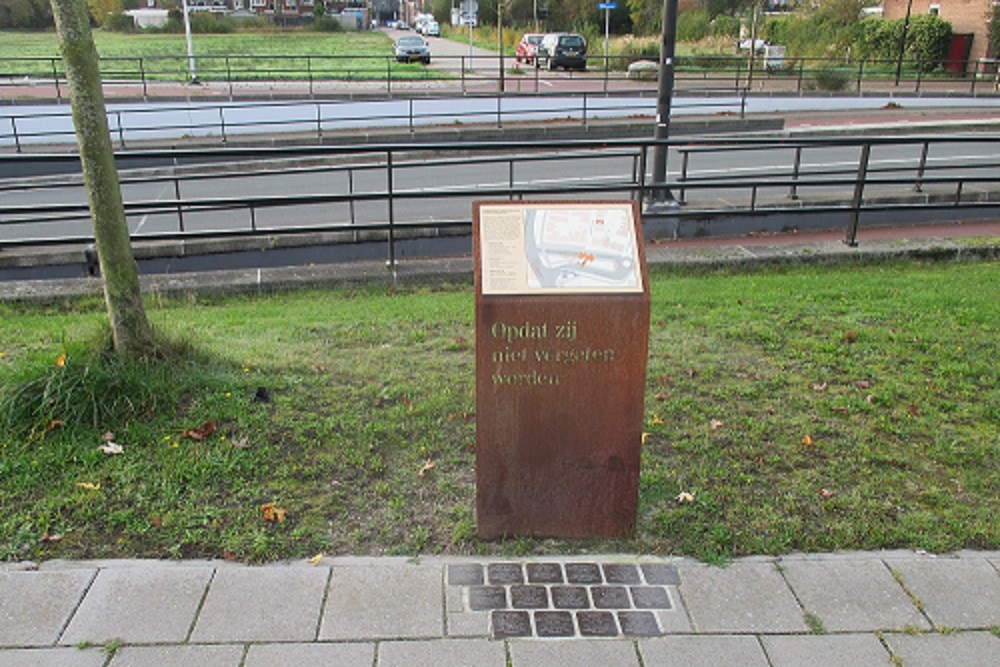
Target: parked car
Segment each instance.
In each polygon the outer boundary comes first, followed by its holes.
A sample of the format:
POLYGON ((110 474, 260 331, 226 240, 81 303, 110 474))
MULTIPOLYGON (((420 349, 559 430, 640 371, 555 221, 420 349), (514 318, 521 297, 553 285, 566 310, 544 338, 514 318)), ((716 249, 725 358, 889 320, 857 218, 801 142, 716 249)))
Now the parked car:
POLYGON ((516 61, 528 64, 537 64, 537 53, 538 47, 542 40, 544 35, 540 33, 525 33, 521 38, 516 47, 516 61))
POLYGON ((440 27, 437 21, 430 20, 422 22, 420 29, 421 34, 428 36, 440 36, 440 27))
POLYGON ((398 30, 408 30, 411 28, 410 27, 407 23, 402 21, 398 21, 394 27, 398 30))
POLYGON ((406 35, 398 38, 394 45, 394 53, 395 59, 399 62, 410 62, 419 61, 425 64, 429 64, 431 57, 429 46, 422 37, 415 35, 406 35))
POLYGON ((543 36, 542 40, 538 47, 537 55, 540 65, 545 64, 550 71, 560 67, 567 68, 586 69, 586 51, 587 47, 585 39, 580 34, 566 33, 550 33, 543 36))

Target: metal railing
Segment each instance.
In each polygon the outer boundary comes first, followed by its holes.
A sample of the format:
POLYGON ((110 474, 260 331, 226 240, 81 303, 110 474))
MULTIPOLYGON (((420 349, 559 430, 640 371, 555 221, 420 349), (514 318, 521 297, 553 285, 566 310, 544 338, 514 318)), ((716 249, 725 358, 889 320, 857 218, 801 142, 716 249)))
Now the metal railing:
MULTIPOLYGON (((113 142, 122 150, 154 140, 177 140, 196 138, 225 144, 241 135, 295 134, 320 140, 337 131, 375 129, 391 127, 413 132, 420 126, 436 126, 443 130, 460 128, 466 125, 485 125, 499 127, 516 122, 567 120, 585 125, 598 119, 655 113, 656 99, 641 93, 584 93, 569 95, 549 93, 514 98, 494 95, 469 95, 456 102, 453 98, 433 96, 393 99, 386 98, 242 103, 199 103, 195 105, 164 105, 110 109, 107 113, 109 129, 113 142)), ((72 143, 76 141, 71 112, 66 111, 0 114, 0 147, 12 147, 17 153, 26 150, 30 145, 72 143)), ((703 98, 692 102, 678 102, 673 106, 676 112, 745 115, 745 95, 732 99, 703 98)))
MULTIPOLYGON (((978 214, 1000 210, 1000 136, 952 136, 778 141, 759 139, 701 139, 696 142, 639 140, 443 143, 264 149, 131 152, 128 156, 166 165, 198 160, 242 161, 239 167, 205 166, 153 174, 123 173, 126 212, 135 242, 318 235, 350 242, 375 235, 386 243, 390 265, 395 265, 397 239, 417 232, 435 234, 470 226, 471 201, 489 199, 573 199, 619 195, 646 203, 654 192, 678 193, 683 204, 659 215, 708 221, 741 216, 835 214, 845 220, 845 242, 854 245, 864 216, 881 211, 906 211, 907 219, 942 209, 978 214), (691 162, 722 153, 721 165, 748 164, 748 157, 764 153, 787 156, 768 166, 766 175, 722 173, 695 169, 691 162), (648 172, 651 150, 670 149, 682 170, 664 182, 654 182, 648 172), (846 151, 853 156, 831 167, 821 153, 814 164, 803 165, 803 152, 846 151), (945 160, 947 145, 980 154, 945 160), (873 152, 894 151, 892 159, 873 160, 873 152)), ((44 182, 34 178, 0 180, 0 250, 29 246, 89 244, 93 241, 84 189, 77 177, 44 182)), ((0 156, 7 167, 39 159, 56 164, 74 156, 0 156)))
MULTIPOLYGON (((200 86, 191 86, 188 56, 105 57, 100 61, 106 97, 148 98, 178 95, 177 85, 186 85, 186 96, 223 92, 231 98, 262 95, 261 89, 242 85, 251 83, 296 84, 288 90, 299 96, 339 96, 347 92, 392 95, 395 91, 413 88, 410 84, 434 80, 464 93, 481 92, 486 88, 502 93, 539 92, 539 82, 553 74, 505 55, 432 56, 434 67, 396 62, 392 55, 245 55, 194 55, 200 86)), ((903 78, 895 77, 898 61, 843 58, 785 58, 778 64, 759 56, 751 62, 749 54, 728 56, 706 55, 676 57, 675 86, 679 89, 721 88, 731 92, 800 93, 812 91, 857 94, 884 91, 902 94, 944 91, 975 96, 997 94, 998 78, 996 61, 974 61, 967 70, 926 73, 913 61, 903 61, 903 78)), ((591 54, 585 71, 559 72, 559 76, 589 83, 588 93, 622 88, 655 90, 656 78, 629 71, 629 65, 642 59, 655 61, 657 56, 606 56, 591 54)), ((66 74, 60 57, 0 58, 0 84, 32 86, 35 96, 44 87, 56 101, 67 98, 66 74)), ((281 89, 268 91, 271 96, 282 96, 281 89)))

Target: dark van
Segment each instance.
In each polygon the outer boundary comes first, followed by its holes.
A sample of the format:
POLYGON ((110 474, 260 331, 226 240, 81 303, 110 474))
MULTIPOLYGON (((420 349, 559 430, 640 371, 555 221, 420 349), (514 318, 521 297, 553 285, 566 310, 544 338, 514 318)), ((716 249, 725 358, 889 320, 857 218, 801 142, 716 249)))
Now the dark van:
POLYGON ((569 33, 549 33, 544 36, 538 48, 538 55, 540 63, 547 63, 548 69, 553 70, 558 67, 580 69, 586 69, 586 41, 581 35, 569 33))

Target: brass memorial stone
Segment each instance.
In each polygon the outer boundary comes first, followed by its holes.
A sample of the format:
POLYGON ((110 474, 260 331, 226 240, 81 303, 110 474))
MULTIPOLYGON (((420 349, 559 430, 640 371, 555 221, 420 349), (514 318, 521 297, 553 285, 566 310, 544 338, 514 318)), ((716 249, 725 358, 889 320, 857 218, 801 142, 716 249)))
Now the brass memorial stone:
POLYGON ((487 539, 510 535, 569 537, 620 536, 635 528, 649 325, 649 293, 638 208, 634 202, 608 201, 570 202, 478 202, 474 204, 476 315, 477 520, 479 537, 487 539))

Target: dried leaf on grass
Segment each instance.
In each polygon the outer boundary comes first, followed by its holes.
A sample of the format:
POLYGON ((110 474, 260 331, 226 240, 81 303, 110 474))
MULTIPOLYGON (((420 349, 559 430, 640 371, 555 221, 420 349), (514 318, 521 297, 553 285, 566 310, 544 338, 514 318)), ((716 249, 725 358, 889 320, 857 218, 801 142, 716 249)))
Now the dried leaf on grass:
POLYGON ((87 490, 91 490, 95 491, 100 489, 102 484, 98 483, 84 482, 79 482, 75 485, 78 487, 87 490))
POLYGON ((422 478, 428 473, 436 468, 436 462, 431 459, 427 459, 419 471, 418 476, 422 478))
POLYGON ((278 506, 274 503, 269 503, 259 506, 263 521, 274 523, 275 522, 283 522, 287 517, 287 510, 278 506))
POLYGON ((185 430, 181 436, 198 441, 203 441, 218 429, 214 420, 208 420, 200 426, 196 428, 185 430))
POLYGON ((682 492, 675 497, 677 503, 692 503, 695 498, 694 494, 687 492, 682 492))
POLYGON ((98 448, 106 455, 121 455, 124 451, 123 446, 112 441, 106 441, 106 443, 98 448))

